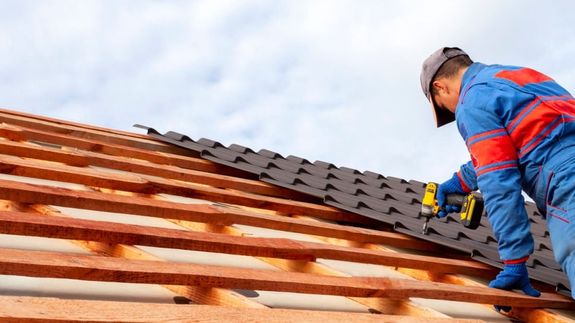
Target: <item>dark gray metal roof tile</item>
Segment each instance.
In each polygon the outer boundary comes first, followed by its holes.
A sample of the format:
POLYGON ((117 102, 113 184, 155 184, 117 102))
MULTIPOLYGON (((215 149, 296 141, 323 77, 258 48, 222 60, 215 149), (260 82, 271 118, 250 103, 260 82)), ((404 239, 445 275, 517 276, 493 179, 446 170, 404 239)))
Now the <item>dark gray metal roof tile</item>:
POLYGON ((387 183, 385 179, 376 179, 365 176, 367 177, 362 178, 366 185, 369 185, 373 187, 380 188, 391 188, 391 186, 387 183))
POLYGON ((320 168, 329 170, 332 169, 337 168, 334 164, 322 161, 317 160, 312 164, 320 168))
MULTIPOLYGON (((420 238, 469 253, 473 258, 498 267, 502 267, 498 254, 496 241, 492 234, 488 220, 484 217, 478 230, 465 229, 458 221, 457 216, 448 216, 442 220, 434 219, 430 220, 428 234, 424 235, 421 232, 424 220, 420 213, 420 205, 425 183, 413 180, 409 181, 368 171, 360 172, 354 169, 345 167, 339 168, 330 163, 319 161, 312 163, 302 157, 291 156, 285 157, 275 152, 263 149, 256 153, 249 148, 234 144, 227 148, 218 142, 202 138, 196 142, 184 135, 174 132, 169 132, 162 135, 153 128, 138 126, 146 130, 150 136, 199 153, 202 157, 217 163, 243 170, 256 175, 263 181, 323 199, 325 204, 368 217, 393 226, 396 231, 420 238)), ((553 258, 546 222, 532 203, 526 203, 535 241, 535 251, 528 263, 531 277, 554 285, 559 289, 568 290, 569 283, 553 258)))
POLYGON ((325 191, 314 188, 306 185, 302 185, 299 181, 292 184, 288 184, 284 181, 280 180, 276 180, 272 178, 268 178, 266 174, 262 174, 261 180, 267 183, 271 184, 290 189, 293 189, 297 187, 297 191, 303 193, 322 199, 323 199, 325 195, 325 191))
POLYGON ((179 141, 192 141, 193 143, 193 140, 187 136, 173 131, 170 131, 165 134, 166 137, 179 141))
POLYGON ((247 147, 236 144, 232 144, 227 148, 231 150, 242 154, 253 153, 255 154, 255 152, 251 149, 247 147))
POLYGON ((384 178, 386 177, 381 174, 375 172, 369 171, 364 171, 363 174, 365 176, 374 179, 386 179, 384 178))
POLYGON ((298 174, 301 168, 302 168, 300 164, 294 163, 287 160, 283 158, 278 158, 273 160, 274 164, 280 169, 284 171, 289 172, 294 174, 298 174))
POLYGON ((359 171, 355 169, 346 167, 339 167, 339 170, 345 173, 348 173, 354 175, 361 175, 363 174, 359 171))
POLYGON ((283 160, 283 156, 281 154, 274 152, 270 150, 264 149, 262 149, 258 151, 258 154, 271 159, 277 159, 282 158, 283 160))
POLYGON ((289 155, 285 158, 288 160, 296 163, 299 164, 303 165, 304 164, 311 164, 308 160, 297 156, 289 155))
POLYGON ((329 176, 330 174, 328 170, 314 166, 310 165, 306 165, 302 167, 308 174, 326 179, 330 178, 329 176))
POLYGON ((197 143, 205 146, 211 148, 217 148, 221 147, 225 148, 225 146, 219 142, 210 139, 204 138, 199 138, 201 139, 197 140, 197 143))
POLYGON ((284 183, 288 185, 293 185, 299 182, 299 183, 303 183, 301 179, 299 179, 296 175, 286 172, 270 170, 259 173, 261 174, 260 175, 260 179, 272 179, 275 181, 279 181, 284 183))

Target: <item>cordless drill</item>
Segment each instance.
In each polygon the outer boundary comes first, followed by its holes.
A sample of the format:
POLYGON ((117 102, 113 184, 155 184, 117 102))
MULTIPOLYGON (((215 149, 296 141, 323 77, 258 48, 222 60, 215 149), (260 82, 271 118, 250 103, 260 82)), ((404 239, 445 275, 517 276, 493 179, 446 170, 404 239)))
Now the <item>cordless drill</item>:
MULTIPOLYGON (((484 200, 480 193, 476 192, 472 192, 466 195, 454 194, 448 194, 446 197, 446 204, 459 206, 461 207, 460 220, 464 227, 475 230, 479 226, 484 207, 484 200)), ((423 234, 427 234, 429 220, 437 215, 442 209, 438 204, 437 197, 438 184, 430 181, 426 186, 422 202, 421 215, 425 216, 425 222, 423 226, 423 234)))

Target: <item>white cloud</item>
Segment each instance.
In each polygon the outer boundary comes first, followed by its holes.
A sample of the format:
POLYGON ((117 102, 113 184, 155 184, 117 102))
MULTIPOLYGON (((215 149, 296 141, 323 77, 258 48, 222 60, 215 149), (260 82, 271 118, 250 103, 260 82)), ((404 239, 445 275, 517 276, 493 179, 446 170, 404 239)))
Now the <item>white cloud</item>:
POLYGON ((542 6, 536 1, 329 1, 140 1, 37 1, 2 2, 0 9, 0 105, 50 116, 132 131, 133 122, 156 127, 159 131, 176 130, 195 138, 206 137, 227 144, 236 143, 256 149, 264 148, 313 160, 318 159, 362 170, 367 169, 398 177, 442 181, 468 156, 454 126, 434 129, 432 115, 419 87, 419 70, 422 60, 441 45, 460 45, 479 61, 534 66, 561 80, 566 88, 575 91, 575 45, 569 14, 575 6, 569 1, 556 1, 553 6, 542 6))

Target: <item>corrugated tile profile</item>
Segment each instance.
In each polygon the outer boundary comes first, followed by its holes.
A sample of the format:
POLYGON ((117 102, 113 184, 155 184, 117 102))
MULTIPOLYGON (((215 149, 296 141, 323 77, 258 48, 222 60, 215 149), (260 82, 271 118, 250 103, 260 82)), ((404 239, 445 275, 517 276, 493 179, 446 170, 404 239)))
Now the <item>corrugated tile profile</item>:
MULTIPOLYGON (((284 157, 278 153, 263 149, 257 152, 249 148, 234 144, 227 147, 218 142, 203 138, 196 141, 187 136, 171 131, 163 134, 150 127, 134 125, 147 131, 148 135, 165 142, 185 148, 205 159, 254 174, 262 181, 323 199, 325 204, 370 218, 393 226, 395 231, 469 253, 475 259, 502 268, 497 251, 497 243, 487 220, 483 219, 480 226, 476 231, 463 227, 455 216, 449 215, 442 220, 435 219, 429 222, 429 229, 426 235, 421 232, 424 219, 420 214, 421 204, 425 183, 412 180, 408 181, 367 171, 363 172, 321 161, 312 162, 296 156, 284 157)), ((568 280, 554 259, 545 221, 537 211, 533 203, 527 203, 526 207, 530 217, 532 233, 535 240, 535 251, 528 261, 528 267, 531 278, 553 285, 561 294, 570 295, 568 280)))

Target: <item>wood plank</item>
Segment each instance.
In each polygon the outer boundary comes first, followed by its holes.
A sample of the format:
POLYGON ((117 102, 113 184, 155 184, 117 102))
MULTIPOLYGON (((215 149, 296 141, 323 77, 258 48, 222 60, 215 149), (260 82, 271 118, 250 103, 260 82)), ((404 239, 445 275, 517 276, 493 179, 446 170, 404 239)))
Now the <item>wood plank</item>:
MULTIPOLYGON (((556 312, 548 310, 542 309, 524 308, 514 307, 511 312, 506 315, 510 317, 521 321, 522 322, 550 323, 571 323, 575 322, 574 318, 569 318, 556 312)), ((573 315, 570 316, 573 317, 573 315)))
POLYGON ((117 157, 135 158, 141 160, 145 160, 156 164, 176 166, 182 168, 196 170, 246 178, 256 178, 252 174, 230 167, 192 156, 185 156, 137 148, 126 146, 118 145, 96 140, 83 139, 64 134, 55 133, 24 127, 11 125, 3 123, 0 126, 0 136, 8 139, 12 141, 32 141, 41 142, 84 150, 117 157))
MULTIPOLYGON (((267 306, 250 299, 232 290, 214 287, 210 287, 174 285, 168 285, 164 284, 163 287, 178 295, 185 297, 194 303, 201 304, 238 307, 261 308, 267 308, 267 306)), ((166 260, 155 256, 142 250, 142 249, 132 246, 120 244, 114 244, 91 241, 76 240, 71 242, 91 252, 96 254, 121 258, 141 260, 162 261, 166 260)))
POLYGON ((6 296, 0 296, 0 319, 18 323, 23 322, 57 321, 64 322, 222 322, 220 321, 255 323, 303 322, 312 323, 341 322, 368 323, 397 322, 408 323, 443 322, 448 323, 483 322, 478 320, 449 319, 439 318, 421 318, 393 315, 378 315, 362 313, 284 309, 255 309, 202 305, 183 305, 125 302, 74 300, 67 300, 52 298, 6 296))
MULTIPOLYGON (((398 267, 395 270, 418 280, 436 282, 447 283, 456 285, 480 287, 485 285, 466 277, 453 274, 438 274, 428 271, 416 269, 398 267)), ((515 319, 527 322, 564 323, 573 322, 573 320, 554 312, 543 309, 514 307, 510 313, 506 313, 505 315, 515 319)), ((379 245, 368 243, 361 243, 345 240, 332 238, 318 237, 318 238, 331 244, 342 246, 349 246, 381 251, 390 251, 389 249, 379 245)), ((491 309, 492 305, 486 305, 491 309)), ((297 217, 300 218, 308 218, 306 217, 297 217)))
MULTIPOLYGON (((230 290, 215 288, 201 288, 194 286, 163 285, 165 288, 191 299, 194 303, 218 305, 227 305, 245 307, 251 307, 255 304, 261 307, 265 306, 230 290)), ((358 298, 350 297, 349 299, 367 307, 386 314, 415 316, 420 317, 442 317, 447 318, 448 316, 437 311, 412 302, 408 300, 394 300, 383 298, 358 298)), ((130 259, 153 260, 157 258, 133 246, 74 240, 73 242, 90 251, 106 255, 130 259)), ((227 234, 242 237, 244 233, 236 228, 228 226, 212 226, 179 220, 172 221, 187 228, 191 226, 195 231, 227 234)), ((30 211, 38 212, 43 215, 70 217, 50 207, 36 205, 31 207, 21 207, 24 205, 9 202, 7 210, 30 211)), ((275 262, 276 258, 256 257, 260 260, 279 268, 275 262)), ((305 262, 309 264, 303 268, 315 268, 326 267, 312 262, 305 262)), ((349 276, 332 271, 326 274, 344 276, 349 276)), ((301 261, 290 260, 285 263, 294 262, 301 263, 301 261)))
POLYGON ((48 147, 42 147, 25 143, 19 143, 0 141, 0 153, 21 157, 38 159, 62 163, 73 166, 83 167, 88 166, 95 166, 140 174, 145 174, 166 179, 171 179, 208 185, 216 187, 236 189, 252 193, 305 201, 319 201, 318 199, 290 190, 256 180, 236 177, 234 174, 210 162, 209 167, 204 167, 201 163, 197 168, 198 170, 184 169, 180 167, 167 165, 159 165, 137 159, 112 156, 86 151, 69 151, 48 147), (235 176, 209 173, 210 172, 230 174, 235 176))
POLYGON ((92 256, 40 251, 28 251, 0 248, 0 274, 100 281, 152 284, 191 285, 205 287, 234 288, 256 290, 362 297, 383 297, 395 299, 403 299, 412 297, 437 299, 510 306, 558 308, 572 308, 575 304, 570 298, 544 292, 540 298, 491 288, 458 286, 447 284, 375 277, 336 277, 309 274, 201 265, 182 263, 135 260, 128 260, 97 256, 92 256))
POLYGON ((484 277, 490 277, 497 274, 490 266, 473 261, 459 260, 362 249, 333 246, 325 244, 277 238, 236 237, 223 234, 187 231, 100 221, 55 217, 48 218, 21 212, 0 212, 0 233, 78 240, 86 240, 118 244, 137 245, 242 255, 290 259, 312 259, 320 258, 392 266, 424 269, 437 272, 452 272, 484 277))
MULTIPOLYGON (((166 285, 160 285, 178 295, 188 298, 194 303, 199 304, 218 305, 240 307, 263 308, 268 307, 248 298, 234 291, 220 288, 209 288, 194 286, 166 285)), ((80 240, 67 240, 71 243, 81 247, 90 252, 95 254, 130 259, 144 260, 165 261, 165 259, 160 258, 134 246, 119 244, 80 240)), ((43 216, 50 218, 56 217, 69 218, 69 215, 60 212, 52 207, 40 205, 26 205, 9 201, 0 201, 0 207, 7 211, 20 212, 33 212, 34 216, 38 217, 43 216)), ((28 216, 33 215, 28 213, 28 216)))
POLYGON ((30 120, 32 122, 36 121, 49 123, 61 125, 71 126, 88 130, 105 132, 127 137, 132 137, 138 139, 148 139, 150 138, 146 135, 130 132, 87 124, 75 122, 68 120, 59 119, 36 114, 32 114, 20 111, 13 110, 0 108, 0 113, 16 116, 21 118, 30 120))
POLYGON ((148 136, 127 136, 123 134, 118 134, 106 128, 98 129, 94 129, 88 126, 76 124, 74 125, 62 120, 46 118, 18 113, 11 111, 0 109, 0 122, 26 127, 38 129, 44 131, 70 135, 75 137, 101 141, 126 146, 188 156, 191 153, 186 149, 165 143, 148 136))
MULTIPOLYGON (((384 298, 370 298, 348 297, 348 299, 378 311, 382 313, 398 315, 404 315, 420 317, 448 317, 447 315, 430 308, 421 305, 408 300, 395 300, 384 298)), ((328 267, 327 265, 309 261, 285 260, 274 258, 258 257, 258 259, 284 271, 295 271, 316 274, 338 276, 351 276, 328 267)), ((223 234, 239 237, 249 236, 249 234, 236 227, 230 226, 213 226, 200 223, 180 220, 172 220, 171 222, 194 231, 207 232, 223 234)))
POLYGON ((36 204, 54 205, 92 210, 131 214, 171 219, 177 219, 225 225, 238 224, 302 233, 309 233, 365 242, 381 243, 400 247, 418 249, 434 249, 433 244, 400 234, 326 223, 317 223, 285 217, 280 217, 244 211, 239 209, 205 204, 190 204, 161 201, 143 197, 131 196, 125 196, 95 192, 79 191, 57 187, 24 183, 0 179, 0 198, 17 202, 36 204))
POLYGON ((74 183, 146 194, 154 194, 163 193, 217 202, 243 205, 258 208, 269 209, 281 212, 285 214, 304 214, 333 221, 352 221, 356 223, 364 219, 356 215, 328 206, 296 201, 216 188, 179 181, 168 180, 160 177, 144 175, 137 175, 125 173, 121 174, 81 167, 76 167, 33 160, 27 160, 16 157, 0 154, 0 172, 5 174, 74 183))
MULTIPOLYGON (((162 285, 167 289, 191 299, 194 303, 203 304, 236 306, 245 307, 265 306, 233 291, 219 288, 203 288, 192 286, 162 285)), ((349 299, 367 307, 386 314, 415 316, 420 317, 442 317, 447 318, 448 316, 437 311, 412 302, 408 300, 395 300, 383 298, 364 298, 350 297, 349 299)), ((72 240, 72 242, 90 251, 100 254, 129 259, 154 260, 158 258, 136 247, 119 244, 112 244, 80 240, 72 240)), ((237 228, 227 226, 214 226, 179 220, 172 221, 186 228, 192 227, 194 231, 218 233, 242 237, 246 234, 237 228)), ((43 215, 61 217, 70 217, 50 207, 37 205, 30 207, 9 202, 5 209, 10 210, 38 212, 43 215)), ((306 265, 297 267, 310 269, 310 273, 324 274, 340 276, 350 276, 331 270, 325 273, 321 270, 327 266, 305 261, 306 265)), ((294 262, 299 263, 305 262, 291 260, 279 264, 275 262, 276 258, 256 257, 258 259, 278 268, 281 268, 294 262)))

